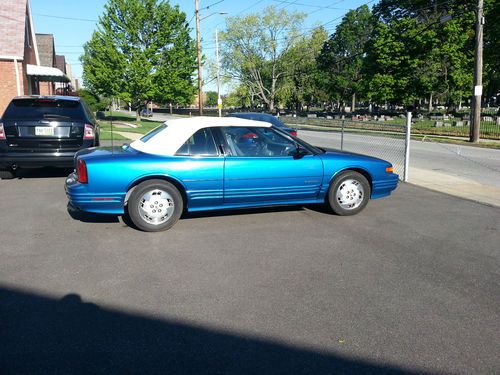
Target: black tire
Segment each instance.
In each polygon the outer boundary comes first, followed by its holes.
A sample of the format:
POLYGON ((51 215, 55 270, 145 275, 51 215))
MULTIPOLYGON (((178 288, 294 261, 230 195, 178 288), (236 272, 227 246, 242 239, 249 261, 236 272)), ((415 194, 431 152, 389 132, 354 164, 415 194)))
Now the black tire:
POLYGON ((370 183, 368 181, 365 176, 357 172, 348 170, 341 173, 334 179, 330 186, 327 197, 328 203, 333 212, 341 216, 348 216, 357 214, 364 209, 370 199, 371 191, 370 183), (346 189, 352 188, 346 192, 346 189))
POLYGON ((0 179, 11 179, 15 178, 15 173, 12 171, 4 170, 0 170, 0 179))
POLYGON ((172 227, 179 219, 183 211, 183 199, 178 189, 169 182, 161 180, 148 180, 138 185, 132 192, 129 198, 127 208, 129 216, 132 222, 138 229, 149 232, 153 232, 166 230, 172 227))

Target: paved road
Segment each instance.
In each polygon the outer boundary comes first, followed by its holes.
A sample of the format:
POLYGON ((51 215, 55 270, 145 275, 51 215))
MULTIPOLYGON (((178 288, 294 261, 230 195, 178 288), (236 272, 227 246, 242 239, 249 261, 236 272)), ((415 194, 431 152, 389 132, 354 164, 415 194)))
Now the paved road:
POLYGON ((318 209, 296 207, 187 215, 169 232, 151 234, 132 230, 118 217, 68 214, 62 176, 36 173, 17 180, 0 181, 0 366, 3 374, 42 373, 202 373, 262 374, 266 373, 307 374, 493 374, 500 368, 498 330, 500 311, 498 300, 500 259, 499 250, 500 210, 406 184, 401 185, 391 198, 372 202, 360 216, 340 218, 318 209))

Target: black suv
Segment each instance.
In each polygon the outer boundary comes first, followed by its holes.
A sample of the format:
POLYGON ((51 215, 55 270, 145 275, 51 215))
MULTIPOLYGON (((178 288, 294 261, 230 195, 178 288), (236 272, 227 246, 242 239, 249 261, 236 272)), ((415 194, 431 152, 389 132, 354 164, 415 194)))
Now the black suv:
POLYGON ((78 97, 64 96, 25 96, 14 98, 6 109, 0 121, 0 178, 13 178, 17 168, 26 168, 50 166, 59 167, 72 167, 74 155, 78 150, 99 145, 99 125, 92 112, 84 100, 78 97))

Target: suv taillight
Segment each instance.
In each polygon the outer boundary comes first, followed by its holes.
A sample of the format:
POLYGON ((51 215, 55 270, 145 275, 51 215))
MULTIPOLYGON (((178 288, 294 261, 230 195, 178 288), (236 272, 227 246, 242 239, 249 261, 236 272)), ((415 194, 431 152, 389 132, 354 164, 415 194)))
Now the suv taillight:
POLYGON ((86 164, 84 160, 80 159, 78 159, 77 165, 77 169, 78 181, 81 183, 88 183, 88 177, 86 164))
POLYGON ((0 121, 0 140, 5 140, 6 138, 4 127, 2 123, 0 121))
POLYGON ((94 128, 93 126, 89 124, 85 124, 84 126, 84 130, 83 139, 87 140, 91 140, 95 138, 94 128))

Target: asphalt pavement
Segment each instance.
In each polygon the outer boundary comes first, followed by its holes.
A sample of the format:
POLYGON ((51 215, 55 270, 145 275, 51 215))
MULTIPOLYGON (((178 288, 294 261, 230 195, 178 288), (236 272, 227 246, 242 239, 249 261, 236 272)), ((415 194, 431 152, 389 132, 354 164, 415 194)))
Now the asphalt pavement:
POLYGON ((129 228, 121 217, 78 214, 67 209, 64 191, 64 172, 38 171, 14 180, 0 180, 0 366, 2 374, 89 373, 338 374, 494 374, 500 369, 498 332, 500 317, 498 300, 500 259, 499 250, 500 209, 402 183, 390 198, 372 201, 361 214, 351 217, 334 216, 319 207, 288 207, 185 215, 169 232, 145 233, 129 228))

